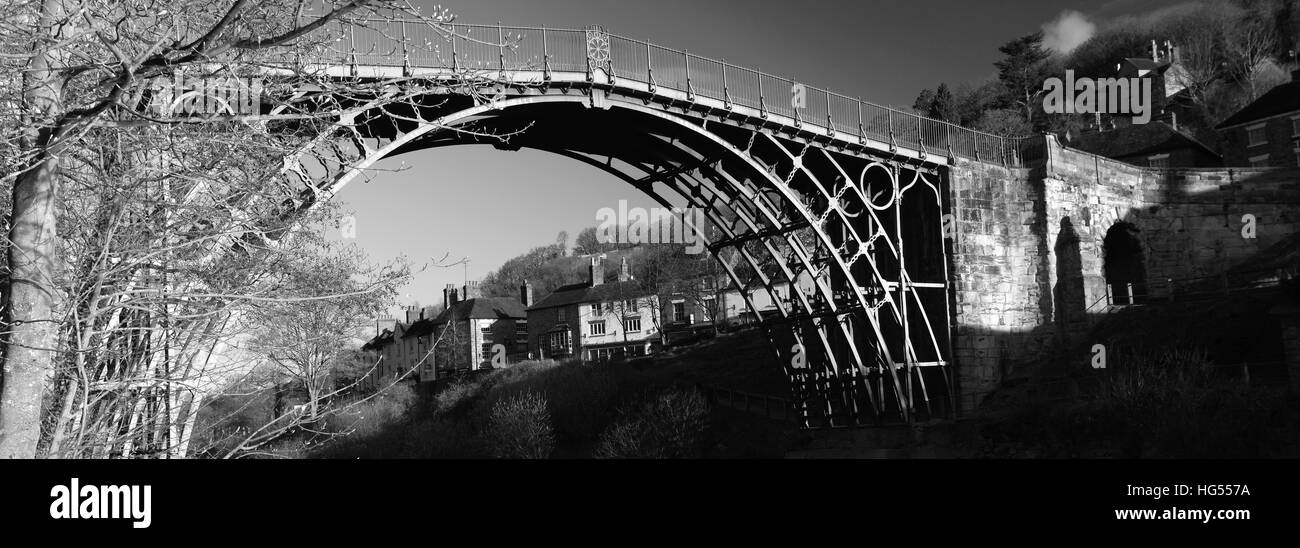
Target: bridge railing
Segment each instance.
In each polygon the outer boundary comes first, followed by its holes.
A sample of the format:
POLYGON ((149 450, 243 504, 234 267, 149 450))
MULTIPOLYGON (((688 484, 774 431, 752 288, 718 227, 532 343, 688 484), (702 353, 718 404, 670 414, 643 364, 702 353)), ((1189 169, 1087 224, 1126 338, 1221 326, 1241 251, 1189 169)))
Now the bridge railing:
POLYGON ((832 135, 836 131, 882 143, 940 156, 951 156, 1016 167, 1041 157, 1043 150, 1042 136, 1008 138, 971 129, 849 97, 786 78, 646 42, 602 32, 595 34, 603 43, 589 44, 588 30, 461 24, 448 25, 453 34, 450 40, 426 24, 414 21, 372 20, 344 27, 327 56, 329 60, 355 65, 461 69, 491 71, 593 72, 606 70, 616 83, 627 80, 754 109, 765 115, 785 116, 807 129, 832 135))

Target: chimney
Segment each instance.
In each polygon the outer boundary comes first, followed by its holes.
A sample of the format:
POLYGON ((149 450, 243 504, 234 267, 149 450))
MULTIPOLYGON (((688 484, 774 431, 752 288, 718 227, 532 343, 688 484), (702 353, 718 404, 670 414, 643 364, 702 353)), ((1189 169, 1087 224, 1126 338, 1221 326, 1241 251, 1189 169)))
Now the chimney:
POLYGON ((526 280, 520 285, 520 302, 525 308, 530 307, 533 303, 533 288, 530 282, 526 280))
POLYGON ((618 277, 618 282, 626 282, 631 280, 628 261, 625 256, 621 258, 620 269, 618 277))
POLYGON ((376 336, 380 335, 386 329, 391 330, 395 329, 396 318, 386 316, 382 316, 376 319, 376 336))
POLYGON ((457 290, 454 284, 447 284, 443 290, 444 302, 444 308, 449 309, 457 303, 457 290))
POLYGON ((481 293, 480 282, 475 280, 466 281, 462 297, 463 300, 468 300, 482 297, 481 293))
POLYGON ((590 258, 589 271, 589 286, 594 287, 602 284, 604 279, 603 265, 601 262, 601 257, 594 256, 590 258))
POLYGON ((420 312, 419 307, 413 305, 409 305, 405 307, 405 323, 408 325, 415 323, 419 318, 420 312))
POLYGON ((1159 62, 1159 51, 1157 45, 1157 41, 1153 39, 1151 42, 1151 54, 1153 62, 1159 62))

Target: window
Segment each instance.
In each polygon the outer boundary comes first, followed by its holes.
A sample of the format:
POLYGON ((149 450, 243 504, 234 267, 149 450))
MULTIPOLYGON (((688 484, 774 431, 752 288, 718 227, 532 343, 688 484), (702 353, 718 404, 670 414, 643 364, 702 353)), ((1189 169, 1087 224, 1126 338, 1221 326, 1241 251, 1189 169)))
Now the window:
POLYGON ((589 333, 592 335, 604 335, 606 332, 606 323, 603 319, 598 321, 592 321, 588 323, 589 329, 589 333))
POLYGON ((1148 166, 1154 168, 1169 168, 1169 154, 1157 154, 1155 155, 1148 156, 1148 166))
POLYGON ((521 339, 526 339, 528 334, 528 328, 526 320, 516 320, 515 325, 515 334, 516 338, 521 339))
POLYGON ((702 285, 703 289, 708 290, 713 290, 716 286, 715 280, 711 277, 704 277, 702 285))
POLYGON ((566 321, 566 310, 563 308, 557 308, 557 321, 566 321))
POLYGON ((1269 167, 1269 157, 1268 153, 1263 155, 1254 156, 1249 158, 1250 167, 1257 168, 1269 167))
POLYGON ((563 355, 571 352, 571 334, 566 328, 565 330, 552 331, 548 336, 548 345, 551 355, 563 355))
POLYGON ((633 318, 625 318, 623 321, 623 327, 624 331, 629 333, 638 332, 641 330, 641 317, 635 317, 633 318))
POLYGON ((686 317, 686 310, 684 301, 679 301, 672 303, 673 315, 674 321, 683 321, 686 317))
POLYGON ((702 299, 703 312, 711 321, 716 311, 716 297, 712 296, 709 296, 702 299))
POLYGON ((1247 141, 1248 146, 1255 146, 1264 144, 1267 142, 1266 129, 1266 124, 1257 124, 1259 125, 1251 126, 1246 128, 1247 134, 1247 141))
POLYGON ((1292 137, 1300 137, 1300 115, 1296 115, 1291 118, 1292 126, 1292 137))
POLYGON ((636 298, 622 301, 623 310, 626 312, 636 312, 639 308, 636 298))
POLYGON ((489 323, 480 327, 480 330, 483 337, 487 338, 491 338, 493 332, 493 328, 489 323))

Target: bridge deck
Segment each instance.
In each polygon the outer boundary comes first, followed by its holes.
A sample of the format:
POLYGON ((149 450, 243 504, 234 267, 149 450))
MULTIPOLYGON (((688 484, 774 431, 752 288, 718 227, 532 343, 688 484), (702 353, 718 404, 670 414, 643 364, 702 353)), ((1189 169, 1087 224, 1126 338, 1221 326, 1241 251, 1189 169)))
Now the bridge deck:
POLYGON ((327 53, 327 62, 338 63, 329 70, 339 76, 436 76, 466 71, 482 77, 525 86, 553 85, 574 88, 596 88, 640 99, 648 97, 672 105, 686 104, 695 113, 726 113, 728 117, 761 121, 795 133, 824 138, 847 148, 866 148, 932 163, 949 163, 958 158, 1019 167, 1041 154, 1041 138, 1006 138, 874 104, 781 77, 606 32, 596 27, 585 30, 455 24, 450 41, 420 21, 372 21, 346 27, 338 47, 327 53))

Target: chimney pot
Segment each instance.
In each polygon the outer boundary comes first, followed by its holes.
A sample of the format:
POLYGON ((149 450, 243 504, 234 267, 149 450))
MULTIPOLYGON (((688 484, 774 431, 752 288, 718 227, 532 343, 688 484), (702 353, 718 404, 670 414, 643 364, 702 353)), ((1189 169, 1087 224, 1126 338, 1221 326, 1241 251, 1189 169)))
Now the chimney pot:
POLYGON ((621 258, 619 275, 618 276, 618 282, 624 282, 629 281, 631 278, 628 260, 625 256, 621 258))
POLYGON ((457 290, 454 284, 446 284, 446 285, 443 291, 444 301, 444 309, 450 309, 457 301, 457 290))
POLYGON ((533 302, 533 288, 530 282, 529 283, 526 279, 520 287, 520 300, 522 305, 526 308, 532 306, 533 302))
POLYGON ((603 264, 602 264, 601 260, 603 256, 594 256, 590 258, 589 271, 589 286, 594 287, 603 284, 604 280, 603 264))
POLYGON ((471 280, 466 282, 462 296, 463 301, 482 297, 480 282, 475 280, 471 280))

